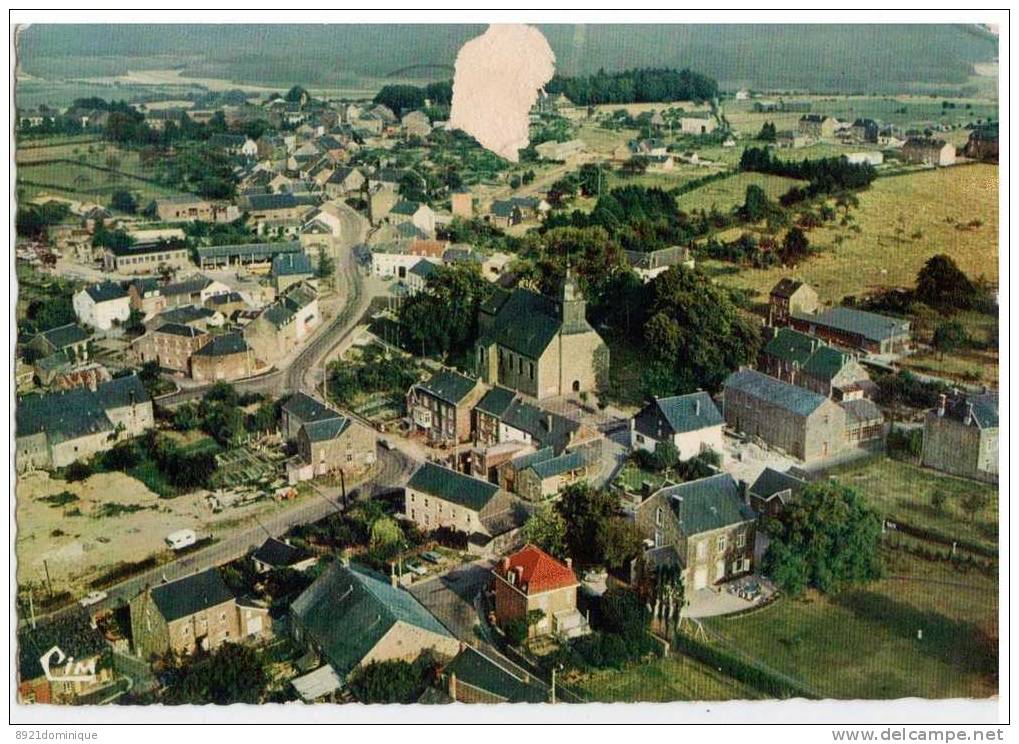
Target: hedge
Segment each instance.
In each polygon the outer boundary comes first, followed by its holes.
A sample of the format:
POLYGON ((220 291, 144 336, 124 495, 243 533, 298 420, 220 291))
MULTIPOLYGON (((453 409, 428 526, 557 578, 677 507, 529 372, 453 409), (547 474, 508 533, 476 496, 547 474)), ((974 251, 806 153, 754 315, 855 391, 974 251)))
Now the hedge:
POLYGON ((955 543, 956 547, 987 558, 997 559, 998 551, 981 543, 964 538, 952 537, 933 529, 922 527, 903 522, 893 518, 885 517, 886 524, 894 524, 895 526, 892 532, 900 532, 924 540, 950 546, 955 543))

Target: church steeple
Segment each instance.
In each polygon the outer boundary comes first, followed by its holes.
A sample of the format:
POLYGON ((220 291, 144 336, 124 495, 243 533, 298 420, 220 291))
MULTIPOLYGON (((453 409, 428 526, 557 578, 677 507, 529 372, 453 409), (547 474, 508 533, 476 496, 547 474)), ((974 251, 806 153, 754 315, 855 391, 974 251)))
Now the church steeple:
POLYGON ((569 264, 567 264, 566 275, 561 288, 559 300, 560 308, 560 318, 562 322, 562 333, 573 333, 589 331, 590 327, 586 320, 586 302, 580 290, 569 264))

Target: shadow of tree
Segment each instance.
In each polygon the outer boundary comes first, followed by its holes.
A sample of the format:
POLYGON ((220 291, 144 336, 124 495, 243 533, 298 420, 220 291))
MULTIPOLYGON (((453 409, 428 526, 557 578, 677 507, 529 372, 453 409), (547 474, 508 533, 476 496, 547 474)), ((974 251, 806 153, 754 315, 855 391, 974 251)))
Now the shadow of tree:
POLYGON ((919 610, 912 606, 883 595, 867 591, 849 591, 840 594, 834 598, 835 603, 853 613, 862 620, 880 623, 897 636, 913 641, 920 652, 969 673, 995 675, 997 671, 997 642, 974 623, 954 620, 939 613, 919 610), (917 638, 917 631, 922 631, 922 639, 917 638))

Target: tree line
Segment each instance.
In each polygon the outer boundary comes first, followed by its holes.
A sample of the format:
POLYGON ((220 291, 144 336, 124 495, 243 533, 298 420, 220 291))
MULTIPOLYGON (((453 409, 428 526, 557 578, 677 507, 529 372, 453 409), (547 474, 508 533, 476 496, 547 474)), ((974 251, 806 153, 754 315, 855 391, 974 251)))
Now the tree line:
POLYGON ((841 157, 805 159, 799 161, 785 160, 774 156, 768 148, 751 147, 744 150, 739 165, 740 171, 752 171, 809 181, 809 185, 805 187, 794 187, 779 199, 783 206, 789 206, 799 201, 818 196, 867 188, 877 176, 875 168, 868 163, 854 164, 841 157))
POLYGON ((702 102, 716 100, 718 93, 717 82, 710 77, 687 69, 678 70, 670 68, 639 68, 610 73, 602 69, 593 75, 575 77, 555 76, 545 88, 549 95, 563 94, 574 103, 581 105, 678 101, 683 100, 702 102))

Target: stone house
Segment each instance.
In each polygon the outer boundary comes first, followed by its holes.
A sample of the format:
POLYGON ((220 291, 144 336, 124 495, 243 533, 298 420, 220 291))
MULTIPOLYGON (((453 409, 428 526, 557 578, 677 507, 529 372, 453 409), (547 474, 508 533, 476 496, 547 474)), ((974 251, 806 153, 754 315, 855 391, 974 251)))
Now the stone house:
POLYGON ((833 139, 839 121, 832 117, 818 114, 806 114, 799 119, 798 124, 797 131, 806 136, 816 139, 833 139))
POLYGON ((358 669, 370 663, 401 660, 411 662, 427 650, 442 659, 450 659, 459 652, 461 643, 408 592, 386 577, 366 568, 336 560, 291 605, 289 619, 294 640, 298 645, 333 669, 342 684, 358 669))
POLYGON ((753 571, 756 533, 756 515, 744 502, 739 486, 729 473, 712 476, 660 489, 639 505, 634 520, 641 531, 654 545, 653 550, 675 552, 674 559, 683 568, 683 581, 687 591, 694 591, 731 580, 753 571))
POLYGON ((393 224, 400 224, 409 222, 429 238, 435 235, 436 218, 435 213, 427 204, 413 202, 406 200, 400 200, 394 204, 388 212, 388 219, 393 224))
POLYGON ((769 295, 769 311, 768 324, 774 326, 786 325, 793 313, 816 313, 820 306, 818 295, 814 289, 802 281, 789 278, 782 278, 772 289, 769 295))
POLYGON ((510 460, 497 469, 500 487, 532 502, 539 502, 555 496, 568 486, 585 479, 588 475, 590 467, 580 451, 566 451, 556 456, 550 446, 537 451, 521 455, 510 460))
POLYGON ((770 517, 777 517, 808 484, 803 480, 794 476, 787 472, 782 472, 767 466, 747 489, 747 502, 752 510, 763 516, 770 517))
POLYGON ((443 255, 449 246, 448 242, 438 240, 416 239, 379 244, 372 247, 371 262, 372 274, 384 278, 394 277, 402 280, 406 278, 407 272, 423 258, 437 264, 441 263, 443 255))
POLYGON ((682 461, 696 456, 706 450, 712 450, 720 455, 724 452, 722 434, 724 422, 716 406, 709 395, 704 391, 685 395, 654 399, 642 408, 630 421, 630 445, 633 450, 643 450, 653 453, 661 442, 670 441, 674 444, 682 461))
POLYGON ((164 298, 166 307, 170 308, 194 306, 198 307, 203 305, 210 298, 218 294, 229 294, 232 290, 228 285, 200 274, 196 274, 186 278, 163 284, 159 288, 160 295, 164 298))
POLYGON ((186 195, 160 198, 155 200, 157 215, 161 222, 202 221, 210 222, 215 221, 217 210, 213 203, 196 196, 186 195))
POLYGON ((574 395, 601 390, 608 383, 609 353, 607 345, 586 319, 586 303, 572 274, 568 271, 558 301, 521 288, 508 292, 499 289, 482 304, 479 317, 479 338, 475 347, 475 365, 483 381, 514 389, 534 398, 574 395))
POLYGON ((898 354, 908 350, 911 344, 910 321, 846 307, 838 306, 814 314, 798 312, 790 313, 789 324, 793 329, 819 338, 835 346, 866 353, 883 355, 898 354))
POLYGON ((132 342, 132 349, 141 363, 155 361, 160 368, 176 372, 187 373, 190 368, 191 355, 213 340, 208 333, 193 326, 176 323, 165 323, 132 342))
POLYGON ((983 125, 978 125, 971 131, 963 152, 966 157, 984 161, 997 163, 999 158, 999 146, 998 123, 994 122, 983 125))
POLYGON ((324 187, 326 193, 332 198, 349 196, 362 190, 367 179, 358 168, 341 166, 334 169, 331 174, 325 182, 324 187))
POLYGON ((211 653, 225 643, 265 638, 271 634, 271 619, 268 608, 250 600, 237 598, 226 585, 215 567, 187 577, 146 589, 129 602, 132 639, 136 655, 146 660, 171 652, 190 655, 200 648, 211 653))
POLYGON ((694 135, 714 133, 718 126, 717 121, 712 117, 708 116, 702 117, 688 116, 680 118, 680 131, 684 134, 690 134, 694 135))
POLYGON ((860 143, 877 143, 880 127, 878 123, 872 119, 866 118, 857 118, 853 123, 849 130, 850 138, 854 141, 860 143))
POLYGON ((801 386, 837 401, 864 397, 874 386, 866 369, 852 355, 829 346, 822 340, 786 327, 776 329, 775 335, 764 346, 759 353, 758 368, 763 372, 782 381, 801 386))
POLYGON ((256 369, 254 355, 241 333, 233 332, 215 336, 190 356, 190 376, 197 381, 228 381, 250 376, 256 369))
POLYGON ((283 440, 296 442, 299 431, 305 423, 328 420, 340 415, 337 411, 316 399, 302 392, 297 392, 288 398, 281 408, 280 430, 283 440))
POLYGON ((334 411, 334 417, 303 423, 297 435, 297 462, 288 465, 288 477, 291 484, 341 470, 346 475, 364 472, 376 462, 376 437, 374 431, 366 426, 334 411))
POLYGON ((160 292, 161 281, 153 277, 145 277, 132 280, 127 286, 127 290, 129 297, 130 309, 141 311, 145 318, 149 318, 165 309, 167 305, 167 301, 160 292))
POLYGON ((117 272, 123 274, 153 274, 165 271, 187 270, 191 265, 189 248, 182 240, 135 243, 130 246, 107 247, 104 252, 103 267, 106 272, 117 272))
POLYGON ((297 283, 312 280, 315 274, 310 257, 303 253, 283 253, 273 257, 270 273, 274 288, 277 294, 284 292, 287 288, 297 283))
POLYGON ((528 625, 528 638, 551 635, 573 638, 588 634, 591 630, 586 618, 577 610, 577 590, 579 582, 572 568, 572 559, 561 562, 536 546, 529 543, 518 551, 502 558, 492 570, 492 588, 496 621, 504 629, 509 622, 522 618, 528 620, 528 613, 540 613, 539 619, 528 625))
POLYGON ((274 302, 263 309, 243 330, 243 337, 255 354, 256 366, 268 366, 276 363, 303 342, 321 322, 318 305, 318 295, 316 290, 305 281, 291 286, 274 302))
POLYGON ((126 322, 130 314, 130 300, 127 292, 116 283, 108 281, 87 286, 72 296, 72 305, 77 319, 83 324, 102 331, 108 331, 116 325, 126 322))
POLYGON ((998 483, 999 463, 999 411, 998 394, 993 392, 973 395, 960 394, 942 395, 938 406, 925 414, 922 460, 924 466, 955 475, 993 483, 998 483))
POLYGON ((798 459, 809 462, 835 456, 846 447, 846 411, 826 397, 801 387, 784 382, 754 370, 743 369, 731 374, 724 382, 723 401, 723 415, 728 426, 746 435, 758 438, 798 459))
POLYGON ((436 264, 426 259, 420 259, 407 271, 405 283, 409 294, 412 296, 426 289, 428 280, 435 272, 436 268, 436 264))
POLYGON ((911 163, 938 166, 950 166, 955 164, 956 156, 955 146, 943 140, 928 137, 920 138, 913 137, 907 140, 901 150, 902 158, 907 162, 911 163))
POLYGON ((868 446, 872 444, 883 444, 886 432, 884 415, 873 401, 860 397, 840 400, 836 403, 846 412, 846 446, 855 447, 868 446))
POLYGON ((256 194, 239 198, 239 208, 248 214, 250 220, 260 233, 267 229, 275 229, 281 227, 286 229, 299 227, 306 216, 318 205, 319 199, 314 195, 300 196, 285 192, 274 194, 256 194))
POLYGON ((470 440, 472 428, 471 424, 472 410, 485 394, 486 388, 477 378, 469 377, 450 369, 443 369, 427 380, 413 385, 406 395, 406 407, 411 425, 411 432, 423 432, 430 442, 450 444, 462 443, 470 440))
POLYGON ((37 333, 26 345, 40 357, 46 357, 60 352, 71 362, 85 362, 89 360, 89 346, 93 338, 92 333, 82 326, 75 323, 68 324, 37 333))

